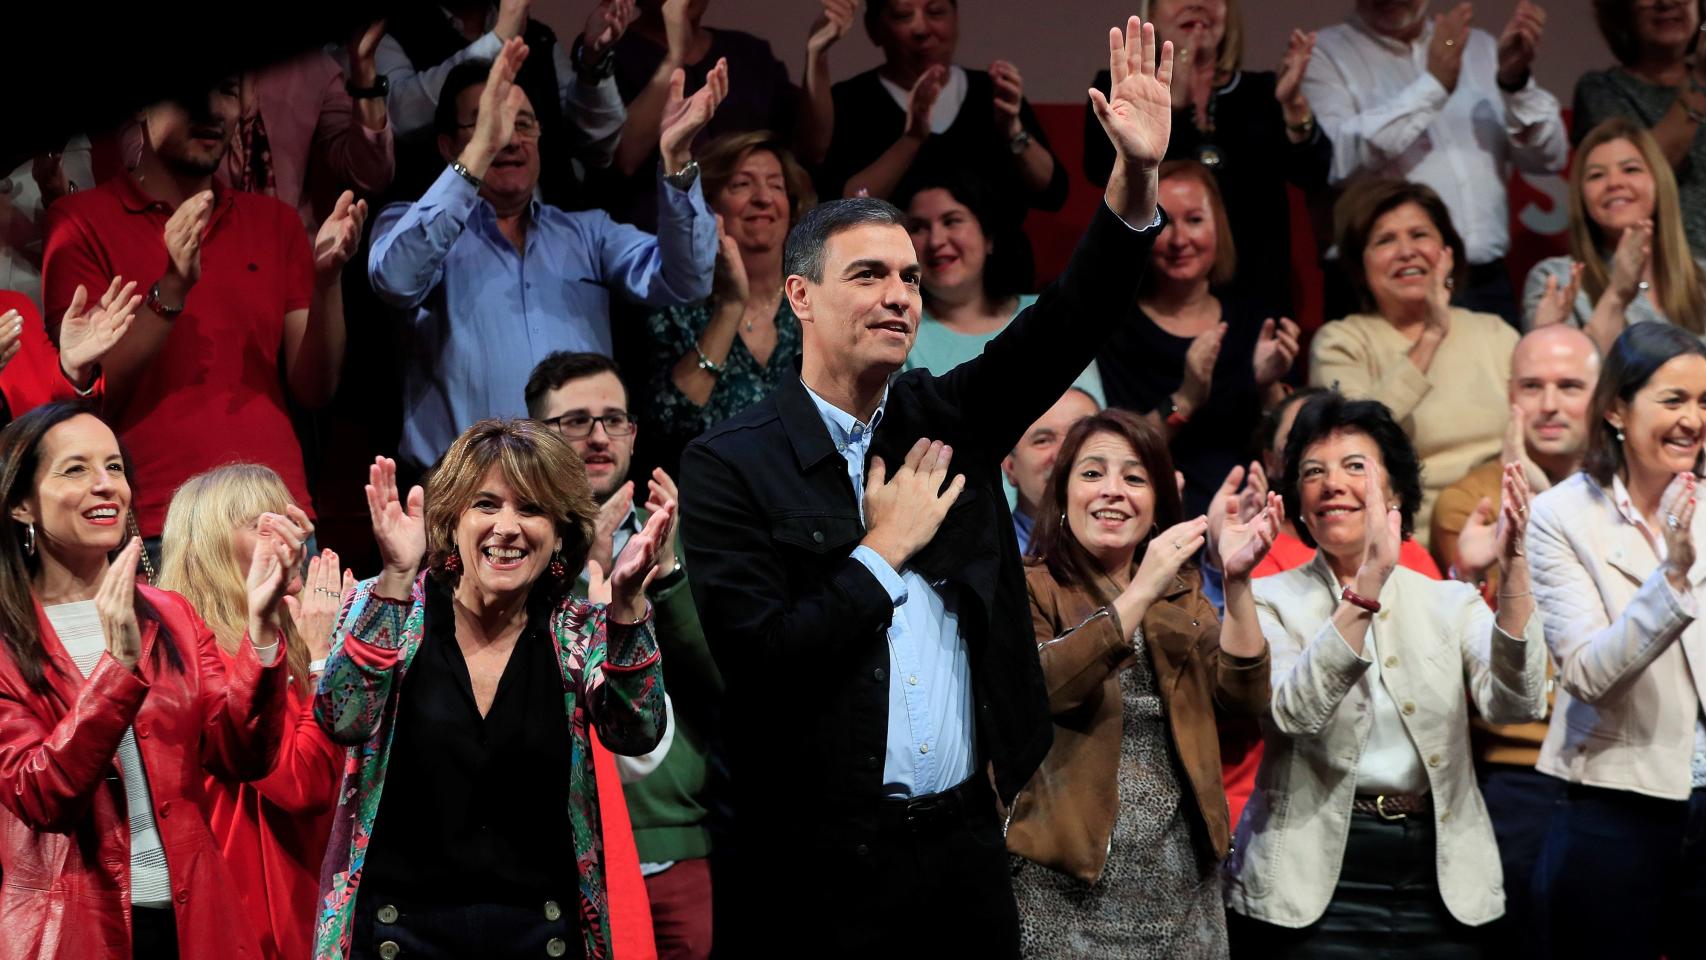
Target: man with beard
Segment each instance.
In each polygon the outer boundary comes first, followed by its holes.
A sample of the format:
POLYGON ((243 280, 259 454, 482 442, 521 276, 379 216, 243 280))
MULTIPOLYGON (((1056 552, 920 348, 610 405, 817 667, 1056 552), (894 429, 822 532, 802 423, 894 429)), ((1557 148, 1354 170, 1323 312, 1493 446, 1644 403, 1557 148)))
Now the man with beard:
POLYGON ((96 188, 66 196, 49 210, 43 273, 46 316, 56 326, 79 287, 104 291, 116 275, 136 280, 147 295, 130 329, 102 360, 107 416, 134 457, 139 486, 133 510, 154 557, 169 498, 184 479, 233 460, 265 464, 281 476, 296 502, 312 512, 301 450, 287 408, 287 401, 311 409, 328 403, 338 384, 346 338, 339 274, 359 245, 366 204, 343 192, 311 245, 296 210, 272 197, 233 190, 215 180, 239 115, 238 82, 230 77, 211 90, 194 91, 147 108, 140 117, 143 143, 139 165, 96 188))
POLYGON ((419 202, 389 205, 378 217, 367 266, 376 295, 405 316, 411 354, 405 369, 401 460, 416 471, 434 463, 463 428, 481 418, 519 416, 524 412, 518 386, 549 353, 563 350, 612 354, 611 294, 656 308, 696 301, 710 294, 717 247, 715 220, 705 204, 690 146, 728 90, 727 66, 714 67, 704 88, 684 99, 679 70, 658 142, 664 159, 658 172, 659 231, 655 236, 616 222, 600 211, 568 212, 544 203, 536 197, 541 167, 539 117, 517 77, 529 49, 520 38, 512 38, 491 64, 469 60, 452 69, 442 85, 435 122, 445 169, 419 202))
MULTIPOLYGON (((710 742, 722 693, 722 679, 709 654, 674 538, 659 551, 658 576, 646 591, 653 607, 653 629, 663 656, 666 687, 672 711, 672 741, 657 768, 624 788, 660 960, 704 960, 711 948, 712 875, 710 867, 711 835, 704 825, 711 800, 710 742)), ((678 499, 674 481, 661 469, 652 471, 645 508, 634 506, 635 485, 628 477, 637 429, 616 363, 602 354, 556 352, 536 365, 523 392, 529 416, 555 428, 584 460, 593 497, 600 505, 586 574, 579 589, 596 601, 607 587, 604 579, 631 536, 642 530, 650 512, 663 502, 678 499)))

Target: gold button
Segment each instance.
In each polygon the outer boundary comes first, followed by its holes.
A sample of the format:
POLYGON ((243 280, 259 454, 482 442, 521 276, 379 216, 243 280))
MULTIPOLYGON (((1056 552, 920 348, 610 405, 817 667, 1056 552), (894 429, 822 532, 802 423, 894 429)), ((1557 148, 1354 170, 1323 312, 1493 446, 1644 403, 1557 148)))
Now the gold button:
POLYGON ((399 944, 394 941, 385 941, 380 944, 379 950, 379 954, 382 960, 393 960, 400 955, 401 950, 399 944))
POLYGON ((398 909, 393 905, 387 904, 382 906, 377 910, 376 917, 379 922, 385 924, 394 924, 398 918, 398 909))
POLYGON ((549 921, 554 922, 560 919, 562 914, 561 908, 557 902, 547 900, 544 905, 544 916, 549 921))
POLYGON ((1403 704, 1402 710, 1405 715, 1413 715, 1416 709, 1414 704, 1410 702, 1407 702, 1403 704))
POLYGON ((1442 822, 1450 820, 1451 815, 1451 810, 1448 808, 1441 812, 1440 819, 1442 822))
POLYGON ((565 956, 567 949, 567 944, 562 938, 553 938, 546 944, 546 952, 548 956, 555 958, 565 956))
POLYGON ((1428 759, 1428 765, 1431 767, 1439 767, 1442 758, 1437 754, 1431 754, 1428 759))
POLYGON ((1388 668, 1393 668, 1397 666, 1398 660, 1396 656, 1388 656, 1384 662, 1384 666, 1388 668))

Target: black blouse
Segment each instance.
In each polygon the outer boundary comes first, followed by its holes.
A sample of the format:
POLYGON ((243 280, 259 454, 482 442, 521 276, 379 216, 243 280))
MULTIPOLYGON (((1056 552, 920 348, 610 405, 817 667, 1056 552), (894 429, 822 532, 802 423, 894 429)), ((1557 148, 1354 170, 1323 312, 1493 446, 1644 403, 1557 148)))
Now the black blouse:
POLYGON ((451 904, 559 902, 578 903, 578 880, 569 812, 571 743, 560 670, 546 616, 529 621, 505 668, 487 716, 478 713, 466 664, 457 644, 451 594, 433 578, 428 578, 422 642, 404 679, 384 788, 364 869, 365 885, 409 901, 451 904))
MULTIPOLYGON (((1206 153, 1220 161, 1212 166, 1223 198, 1237 254, 1238 267, 1233 286, 1251 298, 1289 316, 1291 311, 1291 214, 1287 183, 1311 195, 1325 191, 1332 157, 1331 144, 1317 123, 1312 137, 1294 145, 1286 134, 1283 112, 1274 97, 1278 77, 1272 72, 1240 71, 1213 93, 1213 135, 1198 130, 1194 109, 1174 110, 1166 160, 1204 159, 1206 153)), ((1084 173, 1094 184, 1105 185, 1112 169, 1114 151, 1089 104, 1085 109, 1084 173)), ((1093 84, 1106 95, 1110 86, 1110 74, 1104 70, 1097 75, 1093 84)))

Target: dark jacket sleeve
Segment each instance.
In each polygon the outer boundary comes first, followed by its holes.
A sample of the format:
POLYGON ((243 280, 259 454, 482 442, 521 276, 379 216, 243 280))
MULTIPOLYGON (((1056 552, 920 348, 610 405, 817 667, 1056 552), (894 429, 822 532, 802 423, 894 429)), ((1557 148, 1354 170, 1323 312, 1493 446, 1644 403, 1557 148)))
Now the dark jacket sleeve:
POLYGON ((789 572, 770 532, 766 512, 734 468, 703 440, 689 444, 682 457, 681 519, 693 594, 705 633, 724 675, 755 670, 775 673, 823 663, 845 662, 857 647, 882 642, 892 615, 891 599, 873 574, 852 556, 841 559, 833 574, 796 593, 789 593, 789 572))
POLYGON ((1049 182, 1043 191, 1030 196, 1029 204, 1032 208, 1050 212, 1058 211, 1064 207, 1069 193, 1069 179, 1066 169, 1053 149, 1040 122, 1028 100, 1022 98, 1020 108, 1021 125, 1054 159, 1052 175, 1049 182))
POLYGON ((1132 229, 1101 202, 1062 275, 985 347, 983 354, 935 379, 946 401, 983 424, 984 456, 999 459, 1011 450, 1027 427, 1052 406, 1096 356, 1119 325, 1132 322, 1137 287, 1159 229, 1132 229))

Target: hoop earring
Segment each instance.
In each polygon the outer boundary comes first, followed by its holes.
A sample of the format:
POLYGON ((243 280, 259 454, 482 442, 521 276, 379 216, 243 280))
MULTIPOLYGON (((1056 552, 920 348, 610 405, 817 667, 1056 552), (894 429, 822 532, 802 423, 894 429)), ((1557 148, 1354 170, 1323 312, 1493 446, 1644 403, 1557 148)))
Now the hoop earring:
POLYGON ((26 556, 34 556, 36 552, 35 535, 33 521, 26 524, 23 548, 26 556))

